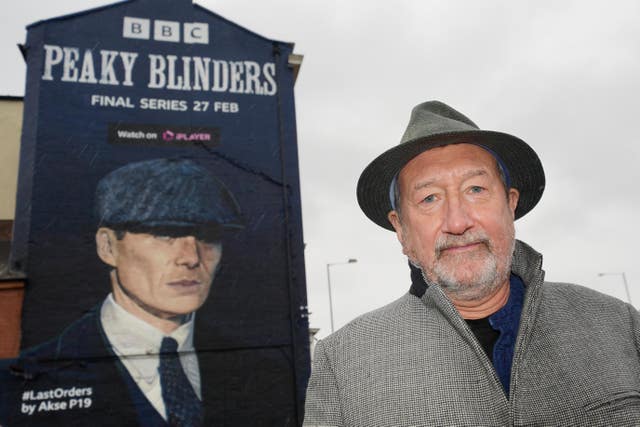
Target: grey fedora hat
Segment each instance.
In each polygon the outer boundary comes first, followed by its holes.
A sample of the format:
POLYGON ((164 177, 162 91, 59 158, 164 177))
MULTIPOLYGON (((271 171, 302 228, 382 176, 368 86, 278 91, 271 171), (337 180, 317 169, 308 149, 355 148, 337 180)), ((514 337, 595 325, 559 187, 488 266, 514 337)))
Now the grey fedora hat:
POLYGON ((357 190, 358 203, 367 217, 380 226, 389 230, 394 230, 387 217, 388 213, 393 209, 390 198, 390 189, 393 179, 408 162, 419 154, 432 148, 459 143, 468 143, 480 146, 488 150, 506 170, 509 177, 510 187, 518 189, 521 195, 515 212, 516 220, 529 212, 540 201, 545 185, 545 176, 541 162, 534 150, 526 143, 517 137, 504 133, 479 129, 477 125, 465 116, 447 105, 439 101, 429 101, 418 105, 413 109, 408 126, 399 144, 380 155, 365 168, 358 181, 357 190))

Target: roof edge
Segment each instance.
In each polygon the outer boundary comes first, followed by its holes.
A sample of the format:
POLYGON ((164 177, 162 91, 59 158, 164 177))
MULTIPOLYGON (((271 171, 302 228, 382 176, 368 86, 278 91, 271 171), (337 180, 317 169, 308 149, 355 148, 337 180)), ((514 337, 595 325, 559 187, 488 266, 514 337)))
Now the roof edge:
POLYGON ((237 28, 268 42, 272 42, 287 45, 293 50, 295 43, 272 39, 257 33, 233 21, 218 14, 218 13, 208 9, 194 1, 193 6, 208 14, 212 15, 224 21, 237 28))
MULTIPOLYGON (((131 3, 139 0, 122 0, 117 2, 81 11, 37 21, 26 26, 27 31, 31 29, 46 23, 65 20, 74 18, 100 11, 120 6, 127 3, 131 3)), ((292 42, 288 42, 269 38, 259 34, 216 13, 195 2, 191 2, 193 7, 221 19, 235 27, 266 41, 287 45, 293 50, 295 44, 292 42)))

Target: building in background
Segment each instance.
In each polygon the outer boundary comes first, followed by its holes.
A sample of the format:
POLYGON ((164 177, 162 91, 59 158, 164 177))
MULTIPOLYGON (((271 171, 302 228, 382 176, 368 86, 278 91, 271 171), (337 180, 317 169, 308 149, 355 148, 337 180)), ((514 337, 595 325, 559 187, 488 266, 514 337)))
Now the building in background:
POLYGON ((241 208, 245 227, 224 243, 224 254, 209 297, 197 314, 196 354, 200 362, 202 388, 207 387, 206 418, 216 425, 299 425, 302 421, 304 397, 309 371, 309 340, 293 86, 302 58, 293 53, 293 44, 267 39, 186 0, 132 0, 29 25, 24 51, 27 64, 27 87, 23 106, 20 98, 2 98, 2 182, 3 280, 0 285, 2 339, 0 369, 0 425, 8 419, 11 425, 42 425, 86 418, 109 424, 110 417, 141 413, 137 403, 98 402, 101 396, 134 393, 109 377, 98 382, 67 368, 102 363, 105 357, 84 349, 68 362, 49 370, 51 360, 11 360, 19 351, 41 346, 104 299, 109 272, 96 256, 95 233, 99 219, 93 215, 95 185, 107 174, 123 165, 158 158, 186 158, 211 172, 227 186, 241 208), (74 389, 93 390, 89 406, 72 406, 72 396, 37 395, 39 390, 56 382, 66 372, 75 377, 74 389), (23 411, 37 403, 35 412, 23 411), (35 369, 33 376, 23 368, 35 369))

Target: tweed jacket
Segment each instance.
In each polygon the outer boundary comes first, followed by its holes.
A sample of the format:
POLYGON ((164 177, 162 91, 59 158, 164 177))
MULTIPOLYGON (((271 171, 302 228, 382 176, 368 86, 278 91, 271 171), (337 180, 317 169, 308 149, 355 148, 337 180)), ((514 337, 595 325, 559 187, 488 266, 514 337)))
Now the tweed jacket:
POLYGON ((488 357, 471 331, 439 286, 431 285, 421 298, 407 294, 391 304, 359 317, 316 345, 313 368, 308 388, 304 426, 374 427, 379 426, 556 426, 560 425, 617 426, 640 425, 640 359, 639 355, 640 319, 638 312, 628 304, 577 285, 545 282, 541 256, 523 242, 517 242, 511 271, 524 280, 526 292, 512 365, 510 394, 508 398, 488 357))

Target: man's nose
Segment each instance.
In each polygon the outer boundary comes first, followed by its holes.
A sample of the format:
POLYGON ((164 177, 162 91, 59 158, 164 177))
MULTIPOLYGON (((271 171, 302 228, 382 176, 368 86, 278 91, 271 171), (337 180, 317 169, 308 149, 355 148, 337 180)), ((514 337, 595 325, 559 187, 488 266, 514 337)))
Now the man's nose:
POLYGON ((190 268, 193 268, 199 265, 200 261, 200 256, 197 239, 193 236, 186 236, 178 239, 178 251, 177 263, 180 265, 184 265, 190 268))
POLYGON ((443 229, 442 231, 450 234, 461 235, 471 228, 474 223, 470 214, 470 208, 465 202, 462 197, 452 197, 447 200, 445 216, 443 224, 443 229))

